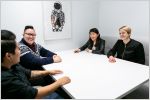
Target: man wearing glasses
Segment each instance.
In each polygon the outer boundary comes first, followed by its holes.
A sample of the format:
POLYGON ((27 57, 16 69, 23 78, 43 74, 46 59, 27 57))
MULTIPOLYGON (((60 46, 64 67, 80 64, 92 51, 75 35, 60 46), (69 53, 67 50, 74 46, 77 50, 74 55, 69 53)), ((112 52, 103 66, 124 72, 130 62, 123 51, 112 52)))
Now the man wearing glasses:
MULTIPOLYGON (((20 60, 20 64, 24 67, 28 69, 35 70, 44 70, 42 66, 43 65, 54 63, 56 63, 61 62, 61 58, 56 54, 46 49, 40 45, 36 43, 35 44, 36 33, 34 27, 30 25, 26 26, 25 26, 23 34, 23 38, 22 39, 19 43, 19 45, 21 53, 20 60)), ((43 86, 48 84, 49 83, 53 82, 53 81, 49 75, 48 75, 44 77, 43 78, 42 76, 40 81, 38 80, 31 80, 31 84, 34 85, 43 85, 43 86)))
POLYGON ((25 27, 22 40, 19 42, 19 46, 21 51, 21 57, 20 64, 26 68, 33 70, 39 70, 43 69, 42 66, 43 65, 54 63, 56 63, 61 62, 61 58, 56 54, 46 49, 40 45, 36 43, 35 44, 36 33, 33 26, 25 26, 25 27))

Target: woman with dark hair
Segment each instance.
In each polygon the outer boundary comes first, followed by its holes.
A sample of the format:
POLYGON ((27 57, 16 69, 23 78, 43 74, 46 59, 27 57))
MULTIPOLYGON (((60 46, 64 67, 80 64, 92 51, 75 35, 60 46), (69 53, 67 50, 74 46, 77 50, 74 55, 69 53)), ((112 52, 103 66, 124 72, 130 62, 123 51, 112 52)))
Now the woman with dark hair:
POLYGON ((90 28, 89 35, 89 39, 86 43, 86 44, 79 48, 74 51, 76 53, 77 53, 84 50, 90 53, 99 54, 104 54, 105 44, 105 40, 104 40, 100 38, 100 34, 97 28, 92 28, 91 30, 90 28))
POLYGON ((1 41, 1 81, 1 98, 4 99, 27 99, 40 98, 44 98, 55 99, 62 98, 60 95, 55 92, 56 89, 70 82, 70 79, 67 77, 66 76, 59 79, 51 84, 49 84, 45 86, 36 88, 31 86, 31 84, 29 80, 33 80, 43 76, 50 75, 52 75, 62 73, 62 71, 58 70, 54 70, 48 71, 50 70, 42 71, 32 71, 28 69, 26 69, 19 64, 18 64, 20 60, 20 50, 18 45, 15 39, 16 36, 11 32, 6 30, 2 30, 1 33, 2 38, 1 41), (12 37, 14 38, 9 38, 12 37))

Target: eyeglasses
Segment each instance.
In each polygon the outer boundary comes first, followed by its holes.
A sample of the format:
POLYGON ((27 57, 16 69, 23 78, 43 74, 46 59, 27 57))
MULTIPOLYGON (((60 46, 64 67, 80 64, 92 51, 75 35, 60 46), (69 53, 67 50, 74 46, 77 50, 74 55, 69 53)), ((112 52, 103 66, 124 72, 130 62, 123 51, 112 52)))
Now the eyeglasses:
POLYGON ((28 35, 28 36, 32 36, 35 37, 36 35, 37 34, 29 33, 24 33, 28 35))

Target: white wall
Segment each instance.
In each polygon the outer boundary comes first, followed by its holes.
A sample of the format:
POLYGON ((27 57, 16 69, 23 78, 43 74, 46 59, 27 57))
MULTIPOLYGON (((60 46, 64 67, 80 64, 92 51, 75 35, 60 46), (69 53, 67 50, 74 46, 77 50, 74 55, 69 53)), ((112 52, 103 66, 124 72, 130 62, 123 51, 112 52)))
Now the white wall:
MULTIPOLYGON (((110 37, 119 38, 118 29, 120 27, 123 25, 127 25, 131 26, 132 30, 132 34, 131 38, 133 38, 140 41, 145 44, 144 45, 146 54, 146 59, 149 59, 149 22, 150 24, 149 15, 149 0, 70 0, 72 5, 70 6, 72 6, 71 11, 72 9, 71 18, 72 22, 71 23, 71 33, 72 37, 69 39, 52 40, 46 41, 44 39, 44 29, 43 20, 42 5, 42 1, 1 1, 1 29, 8 29, 14 32, 17 36, 17 40, 19 41, 22 37, 23 30, 25 25, 32 25, 35 27, 37 34, 36 40, 40 44, 49 49, 53 51, 63 50, 75 48, 79 47, 85 43, 87 41, 89 29, 94 27, 98 27, 102 37, 110 37)), ((112 46, 115 41, 108 41, 111 39, 107 40, 106 41, 109 46, 112 46)))
POLYGON ((98 11, 100 9, 97 9, 99 5, 100 4, 96 1, 85 1, 75 0, 71 2, 72 6, 72 14, 71 12, 72 19, 71 17, 72 20, 71 25, 72 23, 71 29, 72 27, 72 36, 70 39, 52 40, 46 41, 44 40, 43 31, 44 31, 43 26, 42 4, 42 1, 1 1, 1 29, 6 29, 10 30, 15 33, 16 33, 17 37, 17 41, 19 41, 22 37, 23 30, 25 25, 33 25, 35 28, 37 34, 36 41, 40 44, 53 51, 63 50, 67 49, 76 48, 82 45, 87 41, 88 37, 88 33, 89 29, 93 27, 97 27, 98 25, 99 16, 98 11))
POLYGON ((118 28, 124 25, 128 25, 131 26, 133 34, 132 35, 133 38, 142 38, 148 40, 149 32, 149 1, 147 0, 104 0, 100 1, 99 11, 100 25, 101 30, 103 33, 103 35, 110 36, 114 36, 118 37, 119 36, 118 32, 118 28))
POLYGON ((40 43, 40 44, 44 44, 43 37, 43 30, 42 13, 42 6, 40 1, 2 1, 1 4, 1 27, 2 29, 6 29, 10 30, 16 34, 17 35, 17 39, 19 42, 22 37, 23 32, 25 25, 32 25, 34 26, 37 33, 37 41, 41 42, 40 43))
POLYGON ((99 25, 101 33, 104 38, 106 38, 106 51, 108 51, 107 48, 111 48, 119 37, 118 29, 122 26, 124 25, 128 25, 132 28, 132 32, 131 37, 132 38, 139 41, 143 43, 145 51, 146 59, 146 63, 148 66, 149 62, 149 27, 150 29, 149 22, 150 24, 149 15, 149 0, 101 0, 99 5, 99 25))

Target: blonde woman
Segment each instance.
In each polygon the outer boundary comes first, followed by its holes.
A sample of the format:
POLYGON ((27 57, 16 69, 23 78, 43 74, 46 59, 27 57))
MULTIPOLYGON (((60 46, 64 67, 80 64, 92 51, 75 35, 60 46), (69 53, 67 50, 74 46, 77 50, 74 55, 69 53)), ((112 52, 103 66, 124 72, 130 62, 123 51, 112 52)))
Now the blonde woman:
POLYGON ((114 56, 116 55, 114 54, 117 54, 117 58, 126 60, 137 63, 144 64, 145 64, 145 56, 144 49, 142 43, 139 42, 135 40, 130 38, 131 34, 131 28, 128 26, 121 26, 123 27, 119 28, 119 32, 120 38, 115 44, 111 50, 107 53, 107 57, 109 58, 109 62, 116 62, 116 60, 114 56))

